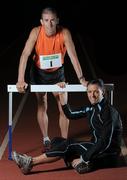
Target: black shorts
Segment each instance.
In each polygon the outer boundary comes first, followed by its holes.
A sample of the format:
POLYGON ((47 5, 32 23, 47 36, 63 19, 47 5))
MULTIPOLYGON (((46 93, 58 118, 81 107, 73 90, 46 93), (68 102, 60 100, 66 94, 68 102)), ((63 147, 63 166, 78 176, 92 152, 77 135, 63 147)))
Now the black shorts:
POLYGON ((65 81, 64 70, 64 66, 60 67, 60 68, 53 72, 48 72, 44 70, 40 69, 33 63, 31 67, 30 74, 30 84, 36 85, 39 84, 47 84, 45 85, 51 84, 49 85, 55 84, 59 82, 61 82, 65 81))
POLYGON ((49 157, 56 157, 58 156, 62 158, 67 160, 68 162, 72 160, 73 159, 81 157, 79 156, 85 153, 84 152, 86 148, 84 148, 83 149, 84 143, 87 147, 92 145, 89 144, 84 142, 78 141, 75 139, 71 138, 65 139, 61 137, 56 137, 52 139, 51 144, 51 148, 50 150, 46 152, 46 156, 49 157))

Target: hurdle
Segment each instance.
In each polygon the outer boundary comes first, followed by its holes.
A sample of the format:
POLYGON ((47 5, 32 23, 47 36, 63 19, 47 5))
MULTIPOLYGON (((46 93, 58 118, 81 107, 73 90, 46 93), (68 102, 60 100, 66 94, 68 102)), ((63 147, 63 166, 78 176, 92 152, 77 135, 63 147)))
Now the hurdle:
MULTIPOLYGON (((39 92, 37 93, 46 92, 86 92, 87 90, 88 89, 84 86, 80 84, 69 84, 71 85, 67 85, 63 88, 62 88, 57 85, 30 85, 29 88, 29 92, 39 92)), ((13 93, 18 93, 18 91, 16 87, 16 85, 7 85, 7 91, 9 94, 9 105, 8 128, 9 128, 8 131, 9 132, 8 135, 9 136, 8 139, 8 159, 12 160, 12 129, 13 119, 12 115, 13 109, 13 93)), ((108 91, 110 95, 110 102, 112 106, 113 104, 113 98, 114 84, 105 84, 105 88, 107 92, 108 91)))

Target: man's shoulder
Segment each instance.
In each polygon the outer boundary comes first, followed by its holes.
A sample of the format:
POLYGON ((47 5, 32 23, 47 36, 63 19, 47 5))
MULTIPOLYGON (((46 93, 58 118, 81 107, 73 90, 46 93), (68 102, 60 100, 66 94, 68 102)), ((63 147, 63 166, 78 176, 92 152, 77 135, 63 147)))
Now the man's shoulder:
POLYGON ((69 33, 70 32, 68 28, 64 27, 62 27, 62 31, 65 33, 69 33))
POLYGON ((33 27, 31 31, 33 33, 37 33, 38 34, 40 30, 41 26, 36 26, 38 27, 33 27))
POLYGON ((31 30, 30 34, 30 38, 35 39, 36 41, 37 38, 41 27, 39 26, 35 27, 34 26, 31 30))
POLYGON ((71 33, 69 29, 65 27, 62 28, 62 33, 64 37, 64 39, 70 39, 71 35, 71 33))

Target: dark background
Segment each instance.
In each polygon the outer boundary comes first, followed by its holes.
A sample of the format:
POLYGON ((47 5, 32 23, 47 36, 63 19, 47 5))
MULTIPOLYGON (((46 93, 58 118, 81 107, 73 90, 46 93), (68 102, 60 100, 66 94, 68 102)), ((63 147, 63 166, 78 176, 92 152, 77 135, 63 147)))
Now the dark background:
MULTIPOLYGON (((8 101, 7 84, 15 84, 17 80, 19 59, 24 46, 25 42, 28 37, 30 30, 35 26, 40 25, 40 17, 41 11, 45 6, 50 5, 54 6, 58 11, 60 18, 60 24, 70 29, 70 30, 75 41, 76 39, 76 34, 79 33, 85 48, 86 53, 83 59, 82 56, 82 52, 78 51, 79 58, 82 69, 85 76, 89 80, 91 73, 88 69, 89 60, 90 61, 97 76, 103 78, 105 83, 113 83, 115 88, 114 95, 114 105, 120 110, 122 117, 123 123, 124 135, 126 138, 127 132, 127 104, 126 106, 127 98, 126 94, 127 90, 127 84, 126 86, 127 77, 126 58, 127 60, 126 49, 126 34, 127 30, 126 25, 127 20, 126 19, 126 6, 124 1, 111 1, 105 0, 101 1, 91 0, 45 0, 20 0, 16 1, 4 0, 0 6, 0 104, 0 110, 1 118, 6 118, 4 114, 8 115, 8 101), (4 115, 2 116, 3 111, 4 115)), ((67 76, 69 80, 75 79, 76 75, 72 75, 72 68, 69 64, 65 67, 69 75, 67 76)), ((80 50, 80 44, 76 42, 76 50, 80 50)), ((79 99, 75 100, 75 103, 77 103, 79 99)))
MULTIPOLYGON (((127 72, 125 63, 126 59, 125 49, 126 45, 126 39, 125 35, 126 29, 126 17, 125 4, 121 1, 115 2, 107 1, 103 1, 80 0, 76 1, 68 0, 60 1, 62 0, 26 0, 12 1, 6 0, 1 4, 0 9, 0 22, 1 26, 0 37, 0 59, 1 63, 0 70, 3 74, 4 77, 12 82, 16 82, 17 78, 17 71, 19 60, 19 58, 25 42, 32 27, 40 25, 40 16, 42 8, 48 5, 54 6, 58 11, 60 18, 60 24, 61 24, 69 28, 74 36, 76 32, 81 34, 86 50, 89 56, 92 63, 97 65, 103 72, 113 75, 119 75, 124 74, 127 72)), ((3 78, 1 76, 1 81, 3 78)))

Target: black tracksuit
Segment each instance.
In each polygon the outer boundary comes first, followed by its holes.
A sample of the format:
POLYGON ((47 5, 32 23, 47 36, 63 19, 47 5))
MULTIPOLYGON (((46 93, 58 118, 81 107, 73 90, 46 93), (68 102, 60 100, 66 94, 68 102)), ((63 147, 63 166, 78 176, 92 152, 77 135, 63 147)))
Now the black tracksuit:
POLYGON ((118 154, 120 153, 120 149, 122 132, 122 125, 120 115, 116 109, 112 106, 104 99, 99 103, 89 107, 84 107, 74 111, 72 111, 68 105, 61 106, 67 118, 72 119, 77 119, 85 117, 87 118, 89 123, 92 136, 91 141, 87 142, 78 142, 74 140, 70 139, 57 138, 53 139, 52 143, 52 147, 50 151, 46 153, 48 157, 55 156, 60 156, 64 158, 77 155, 84 161, 90 161, 95 158, 104 153, 107 154, 118 154))

